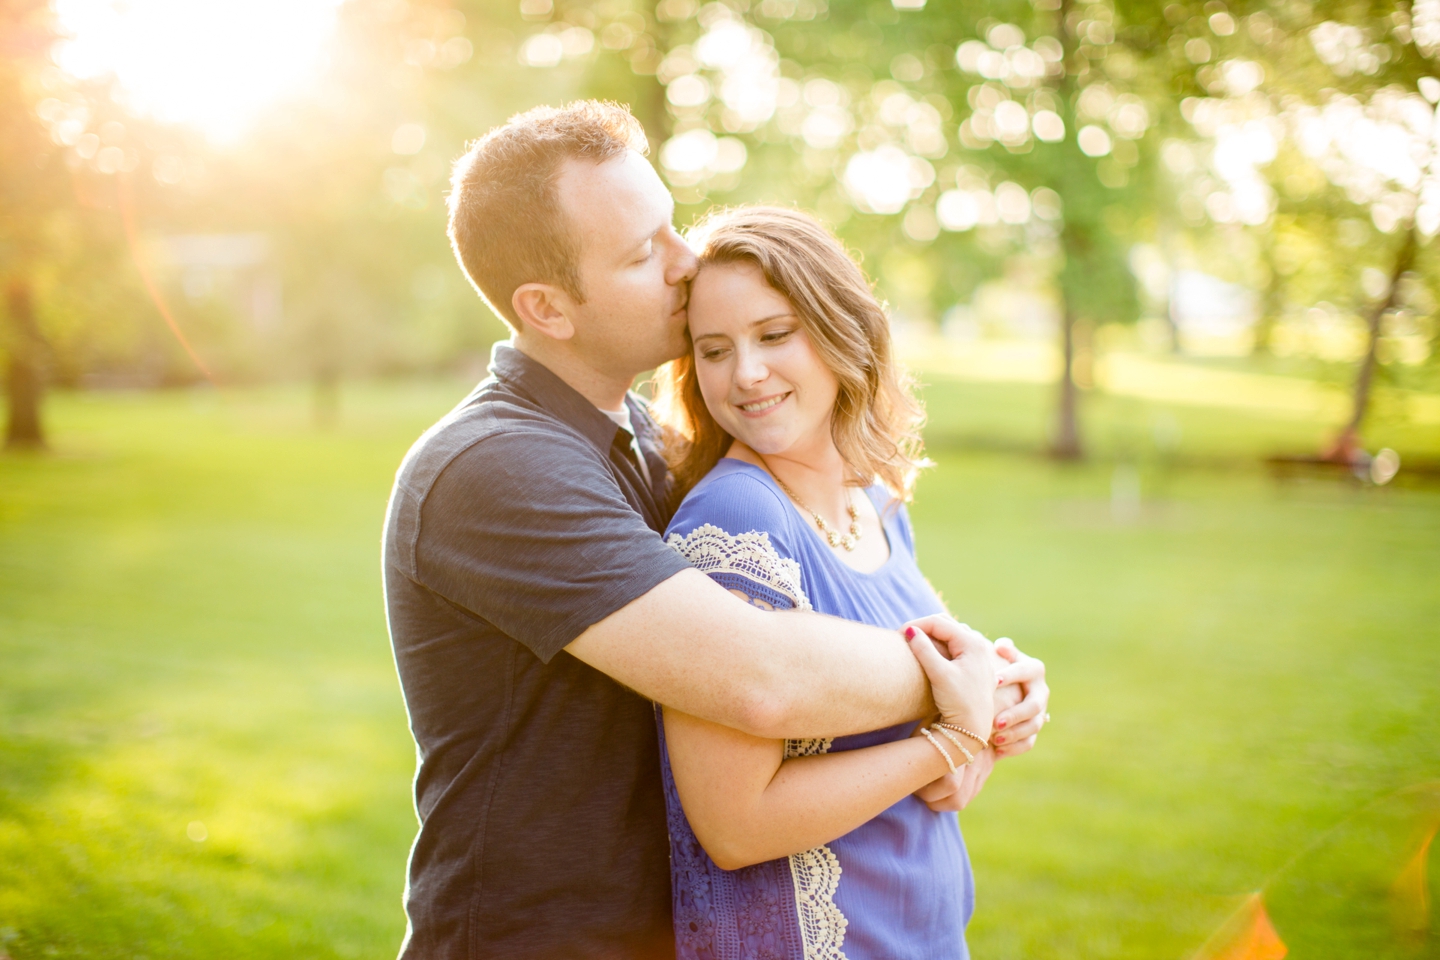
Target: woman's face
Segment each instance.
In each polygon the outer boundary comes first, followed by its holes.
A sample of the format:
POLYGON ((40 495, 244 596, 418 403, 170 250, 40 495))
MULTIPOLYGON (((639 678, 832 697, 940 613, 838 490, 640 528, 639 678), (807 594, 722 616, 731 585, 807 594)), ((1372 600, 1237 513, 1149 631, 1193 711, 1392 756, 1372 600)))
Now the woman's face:
POLYGON ((760 454, 804 455, 812 444, 830 444, 830 420, 838 392, 838 380, 823 363, 787 298, 769 286, 758 266, 747 263, 704 266, 692 284, 688 318, 699 386, 710 413, 725 431, 760 454))

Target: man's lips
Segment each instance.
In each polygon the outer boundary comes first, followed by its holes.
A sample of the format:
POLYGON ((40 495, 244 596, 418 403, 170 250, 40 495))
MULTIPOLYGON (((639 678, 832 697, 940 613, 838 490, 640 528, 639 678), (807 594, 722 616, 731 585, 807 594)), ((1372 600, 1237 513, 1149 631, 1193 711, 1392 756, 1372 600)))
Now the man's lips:
POLYGON ((743 403, 734 404, 742 413, 748 416, 758 416, 764 414, 777 406, 790 396, 791 392, 787 392, 776 394, 743 403))

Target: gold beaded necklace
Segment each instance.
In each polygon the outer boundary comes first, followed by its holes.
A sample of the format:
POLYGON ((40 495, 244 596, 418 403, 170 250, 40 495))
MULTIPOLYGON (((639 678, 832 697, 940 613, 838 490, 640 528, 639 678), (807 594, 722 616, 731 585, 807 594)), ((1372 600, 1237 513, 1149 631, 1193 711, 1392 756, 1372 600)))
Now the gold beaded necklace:
POLYGON ((858 519, 858 512, 853 501, 853 495, 849 487, 845 487, 846 508, 850 521, 848 533, 843 534, 831 527, 821 515, 807 506, 789 486, 765 463, 766 468, 784 492, 804 511, 810 513, 816 526, 830 547, 840 547, 850 553, 855 549, 862 535, 862 531, 858 519))

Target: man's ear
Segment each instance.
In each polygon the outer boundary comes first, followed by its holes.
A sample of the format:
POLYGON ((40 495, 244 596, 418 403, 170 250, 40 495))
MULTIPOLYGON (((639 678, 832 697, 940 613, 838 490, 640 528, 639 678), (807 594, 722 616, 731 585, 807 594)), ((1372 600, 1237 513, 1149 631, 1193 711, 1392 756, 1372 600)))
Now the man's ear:
POLYGON ((541 335, 556 340, 568 340, 574 336, 575 330, 568 314, 574 306, 573 299, 564 290, 552 285, 532 282, 519 286, 512 295, 512 307, 521 321, 541 335))

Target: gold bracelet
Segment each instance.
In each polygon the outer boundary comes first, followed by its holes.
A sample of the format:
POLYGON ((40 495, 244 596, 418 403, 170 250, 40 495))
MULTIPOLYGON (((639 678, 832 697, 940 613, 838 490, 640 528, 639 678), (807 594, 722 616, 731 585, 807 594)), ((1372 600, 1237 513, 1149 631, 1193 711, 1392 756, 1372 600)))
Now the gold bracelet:
POLYGON ((982 745, 982 748, 991 746, 987 739, 981 737, 969 730, 961 726, 942 721, 936 721, 934 725, 946 729, 952 730, 961 734, 973 740, 982 745))
POLYGON ((967 766, 974 762, 974 756, 956 736, 943 726, 937 725, 939 732, 953 743, 961 752, 966 758, 966 762, 963 766, 967 766))
POLYGON ((925 738, 938 750, 944 759, 951 773, 957 773, 958 769, 952 758, 944 748, 928 729, 923 727, 919 730, 925 738))

